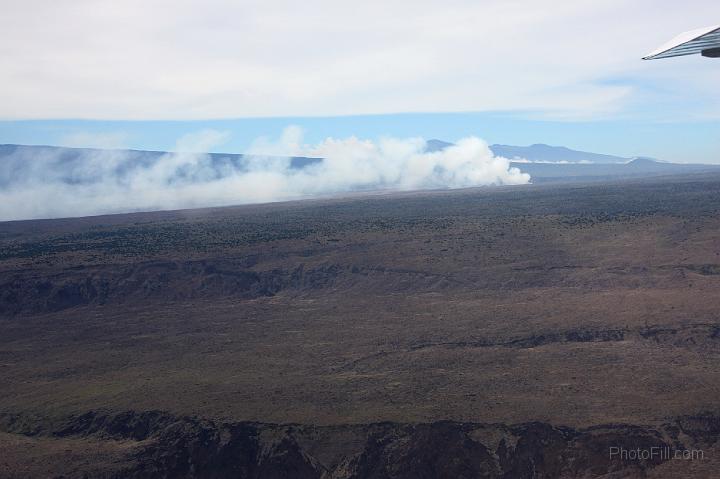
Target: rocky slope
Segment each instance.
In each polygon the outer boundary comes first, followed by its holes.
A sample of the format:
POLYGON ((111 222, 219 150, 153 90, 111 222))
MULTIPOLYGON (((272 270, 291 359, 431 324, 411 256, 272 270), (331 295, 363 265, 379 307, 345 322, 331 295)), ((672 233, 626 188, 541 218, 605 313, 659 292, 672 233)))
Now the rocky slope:
MULTIPOLYGON (((92 412, 55 421, 26 416, 7 414, 0 416, 0 428, 14 434, 36 437, 50 437, 57 441, 80 438, 102 441, 131 441, 134 445, 115 468, 99 472, 109 477, 278 478, 309 479, 394 478, 512 478, 639 477, 669 459, 660 455, 646 459, 622 460, 609 454, 612 447, 634 450, 687 450, 712 446, 717 442, 720 432, 720 418, 708 415, 679 418, 657 427, 622 425, 606 425, 583 429, 575 429, 538 422, 515 425, 440 422, 425 424, 378 423, 366 425, 316 426, 267 424, 244 422, 222 422, 192 417, 181 417, 155 411, 145 412, 128 411, 120 413, 92 412)), ((71 464, 63 464, 55 472, 74 470, 71 464)))

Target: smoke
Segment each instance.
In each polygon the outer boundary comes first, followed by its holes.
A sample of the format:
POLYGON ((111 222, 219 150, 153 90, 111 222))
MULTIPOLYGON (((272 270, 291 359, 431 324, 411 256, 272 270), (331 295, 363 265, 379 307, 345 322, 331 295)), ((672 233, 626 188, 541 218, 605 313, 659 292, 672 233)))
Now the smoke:
POLYGON ((528 184, 530 176, 511 166, 508 159, 494 156, 485 142, 475 137, 464 138, 441 151, 426 152, 426 141, 420 138, 398 139, 388 138, 375 142, 351 137, 343 139, 328 138, 316 145, 305 145, 300 128, 288 127, 277 142, 266 138, 258 139, 244 156, 197 153, 214 149, 228 138, 227 133, 207 130, 181 138, 176 145, 176 152, 164 154, 123 150, 74 150, 34 147, 20 147, 0 158, 0 220, 77 216, 122 212, 201 207, 276 201, 356 191, 385 189, 394 190, 457 188, 486 185, 528 184))

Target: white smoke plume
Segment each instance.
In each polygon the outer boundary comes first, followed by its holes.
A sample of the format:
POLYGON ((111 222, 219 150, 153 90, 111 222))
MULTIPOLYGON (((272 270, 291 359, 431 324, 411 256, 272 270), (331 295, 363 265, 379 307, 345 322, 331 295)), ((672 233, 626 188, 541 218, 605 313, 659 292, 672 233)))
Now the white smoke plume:
POLYGON ((23 154, 15 152, 0 158, 0 220, 60 217, 267 202, 366 190, 398 190, 456 188, 486 185, 512 185, 529 183, 529 175, 511 167, 508 159, 494 156, 486 143, 475 137, 464 138, 441 151, 426 152, 426 141, 420 138, 400 139, 387 138, 376 142, 355 138, 337 139, 329 138, 316 145, 303 145, 301 129, 289 126, 277 142, 261 139, 256 141, 245 156, 235 162, 197 151, 209 151, 226 139, 227 133, 208 130, 182 138, 176 146, 177 152, 150 157, 126 150, 79 150, 70 159, 64 149, 28 150, 23 154), (323 159, 299 165, 293 164, 293 156, 323 159))

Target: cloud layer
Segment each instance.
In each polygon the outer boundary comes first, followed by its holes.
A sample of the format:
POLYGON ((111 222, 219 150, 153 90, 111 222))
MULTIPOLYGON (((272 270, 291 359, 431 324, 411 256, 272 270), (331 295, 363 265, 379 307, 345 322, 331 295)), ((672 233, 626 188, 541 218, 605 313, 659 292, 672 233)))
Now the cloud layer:
POLYGON ((196 0, 72 0, 26 0, 5 3, 0 20, 0 61, 1 118, 187 119, 412 112, 524 110, 546 118, 586 118, 626 113, 628 108, 651 108, 661 120, 669 102, 686 116, 718 115, 720 73, 713 61, 697 58, 658 62, 641 62, 640 57, 679 32, 719 21, 716 0, 681 2, 673 0, 510 0, 388 1, 196 0))
POLYGON ((303 145, 300 129, 288 127, 280 141, 257 140, 249 154, 239 159, 199 153, 210 149, 224 140, 225 133, 209 130, 182 138, 178 143, 176 153, 151 155, 120 150, 76 150, 49 149, 40 151, 20 149, 0 160, 0 220, 76 216, 144 210, 173 209, 275 201, 356 191, 386 189, 401 190, 468 187, 486 185, 512 185, 529 183, 530 176, 511 166, 508 159, 494 156, 485 142, 475 137, 464 138, 442 151, 425 152, 426 142, 422 138, 399 139, 389 138, 374 142, 353 137, 338 139, 329 138, 316 145, 303 145), (322 158, 322 161, 307 161, 300 166, 291 157, 322 158))

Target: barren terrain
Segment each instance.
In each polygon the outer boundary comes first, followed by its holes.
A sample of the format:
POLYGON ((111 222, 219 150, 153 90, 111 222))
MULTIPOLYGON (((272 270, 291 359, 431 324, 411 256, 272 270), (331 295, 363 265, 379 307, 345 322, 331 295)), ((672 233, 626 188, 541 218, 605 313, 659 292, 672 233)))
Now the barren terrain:
POLYGON ((351 196, 343 198, 211 209, 0 223, 0 473, 3 478, 29 475, 172 477, 503 477, 710 477, 720 461, 716 447, 720 424, 720 176, 710 174, 608 183, 533 186, 351 196), (706 458, 693 461, 609 461, 609 446, 702 448, 706 458))

